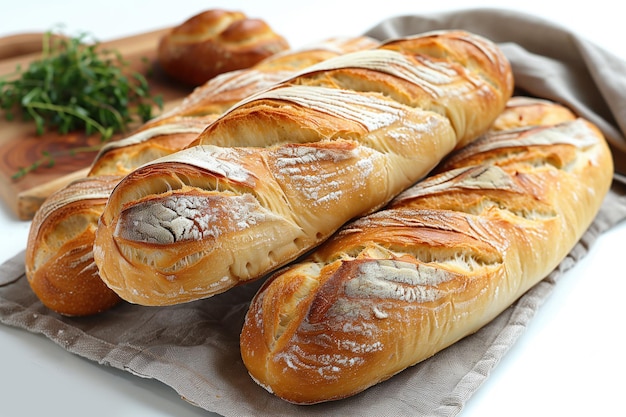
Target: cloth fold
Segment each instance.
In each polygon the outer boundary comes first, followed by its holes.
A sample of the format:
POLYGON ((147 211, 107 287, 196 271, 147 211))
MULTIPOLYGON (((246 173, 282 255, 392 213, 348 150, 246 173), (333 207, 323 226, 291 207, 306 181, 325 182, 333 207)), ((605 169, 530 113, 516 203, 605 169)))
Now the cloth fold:
MULTIPOLYGON (((354 397, 330 403, 303 407, 290 404, 276 398, 254 383, 248 375, 239 355, 239 334, 248 304, 261 282, 238 287, 210 299, 169 307, 144 307, 124 303, 100 315, 81 318, 64 317, 47 310, 31 291, 24 276, 23 252, 0 267, 0 322, 36 333, 40 333, 70 352, 104 365, 124 370, 141 377, 156 379, 172 387, 185 399, 201 408, 227 416, 324 416, 331 415, 354 416, 397 415, 426 416, 454 416, 458 414, 523 331, 564 273, 574 266, 588 251, 600 234, 626 218, 626 197, 617 183, 607 196, 593 224, 559 267, 484 328, 425 361, 354 397)), ((539 18, 500 10, 468 10, 422 16, 403 16, 385 20, 365 34, 382 39, 440 29, 464 29, 487 37, 499 43, 512 62, 517 88, 530 95, 562 102, 599 126, 610 142, 616 156, 622 157, 626 149, 626 64, 609 53, 565 30, 539 18)))

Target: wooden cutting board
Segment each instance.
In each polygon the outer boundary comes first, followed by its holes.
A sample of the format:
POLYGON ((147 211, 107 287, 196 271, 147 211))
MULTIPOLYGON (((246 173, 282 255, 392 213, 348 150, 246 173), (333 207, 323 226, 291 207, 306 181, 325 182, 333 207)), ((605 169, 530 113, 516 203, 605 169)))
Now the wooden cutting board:
MULTIPOLYGON (((96 135, 88 136, 80 132, 64 135, 50 132, 38 137, 34 123, 5 120, 4 115, 0 114, 0 197, 17 218, 24 220, 31 219, 46 197, 75 179, 86 175, 90 165, 96 155, 96 151, 79 153, 55 158, 53 167, 42 167, 19 179, 13 179, 14 174, 21 168, 30 166, 47 152, 57 154, 77 147, 98 146, 101 142, 100 137, 96 135)), ((120 52, 132 70, 141 72, 146 76, 151 87, 152 94, 159 94, 163 97, 164 111, 173 107, 192 91, 190 87, 182 85, 168 78, 161 70, 156 60, 156 54, 158 42, 168 29, 162 29, 117 40, 102 43, 103 47, 115 49, 120 52)), ((39 58, 43 34, 20 34, 0 39, 0 77, 14 73, 19 64, 24 70, 30 62, 39 58)), ((111 140, 118 140, 122 135, 118 135, 111 140)), ((155 109, 155 116, 161 110, 155 109)))

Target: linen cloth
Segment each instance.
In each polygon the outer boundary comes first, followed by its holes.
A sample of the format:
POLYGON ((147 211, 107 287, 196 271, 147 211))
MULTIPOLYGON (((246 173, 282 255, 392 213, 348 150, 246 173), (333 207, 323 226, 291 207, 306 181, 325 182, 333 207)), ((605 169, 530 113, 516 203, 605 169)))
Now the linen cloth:
MULTIPOLYGON (((141 377, 156 379, 170 386, 186 400, 204 409, 226 416, 405 416, 455 416, 461 412, 465 403, 480 386, 523 331, 563 274, 582 258, 599 235, 626 217, 626 198, 620 185, 616 183, 607 197, 593 224, 559 267, 484 328, 425 361, 358 395, 344 400, 311 406, 298 406, 287 403, 268 393, 251 380, 241 360, 239 350, 239 334, 248 305, 261 281, 232 289, 226 293, 207 299, 171 307, 145 307, 124 303, 100 315, 82 318, 63 317, 46 309, 31 291, 24 274, 24 253, 20 254, 0 266, 0 322, 36 333, 40 333, 70 352, 104 365, 124 370, 141 377)), ((626 172, 622 164, 626 150, 626 63, 575 34, 537 17, 500 10, 462 10, 457 12, 397 17, 385 20, 365 33, 380 40, 441 29, 464 29, 484 36, 498 43, 512 63, 517 87, 521 93, 562 102, 600 127, 610 143, 620 170, 626 172)))

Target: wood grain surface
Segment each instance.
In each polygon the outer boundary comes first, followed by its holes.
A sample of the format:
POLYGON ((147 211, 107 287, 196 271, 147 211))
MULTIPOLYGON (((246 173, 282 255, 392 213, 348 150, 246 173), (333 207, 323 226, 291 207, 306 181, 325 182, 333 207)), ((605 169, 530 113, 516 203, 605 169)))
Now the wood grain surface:
MULTIPOLYGON (((8 208, 21 220, 30 220, 45 198, 71 181, 85 175, 97 151, 70 154, 72 149, 88 146, 98 147, 102 143, 99 135, 86 136, 82 131, 64 135, 53 132, 47 132, 42 136, 37 135, 34 123, 19 121, 8 121, 0 113, 0 197, 8 208), (27 167, 42 157, 46 153, 67 153, 67 155, 55 157, 54 166, 45 166, 18 179, 12 177, 23 167, 27 167)), ((151 87, 152 94, 160 94, 164 99, 164 111, 176 105, 191 92, 191 88, 180 84, 170 79, 161 71, 156 60, 157 47, 159 40, 168 29, 162 29, 117 40, 102 43, 102 47, 117 49, 129 64, 131 69, 140 72, 146 76, 151 87)), ((0 38, 0 77, 10 77, 19 65, 25 70, 29 62, 39 59, 43 34, 26 33, 0 38)), ((111 140, 119 139, 124 135, 118 135, 111 140)), ((155 109, 155 116, 161 110, 155 109)))

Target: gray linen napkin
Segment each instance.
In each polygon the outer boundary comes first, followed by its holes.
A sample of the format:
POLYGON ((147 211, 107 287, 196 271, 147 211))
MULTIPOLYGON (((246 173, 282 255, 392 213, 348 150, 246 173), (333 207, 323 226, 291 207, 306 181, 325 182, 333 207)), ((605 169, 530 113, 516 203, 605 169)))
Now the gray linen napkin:
MULTIPOLYGON (((278 399, 257 386, 248 376, 239 356, 239 334, 248 303, 261 282, 239 287, 209 299, 171 307, 143 307, 124 303, 103 314, 84 318, 63 317, 47 310, 32 293, 24 276, 23 252, 0 267, 0 322, 44 335, 70 352, 102 364, 161 381, 176 390, 183 398, 199 407, 227 416, 385 416, 455 416, 515 342, 563 274, 582 258, 599 235, 626 217, 626 197, 617 183, 607 197, 596 219, 580 241, 558 268, 484 328, 431 358, 352 398, 313 406, 295 406, 278 399)), ((513 65, 518 88, 530 95, 561 101, 598 125, 612 144, 616 156, 622 157, 626 146, 626 89, 614 86, 626 86, 626 63, 573 34, 535 17, 496 10, 470 10, 436 15, 399 17, 387 20, 368 31, 369 35, 381 39, 438 29, 461 28, 483 35, 500 43, 513 65)))

